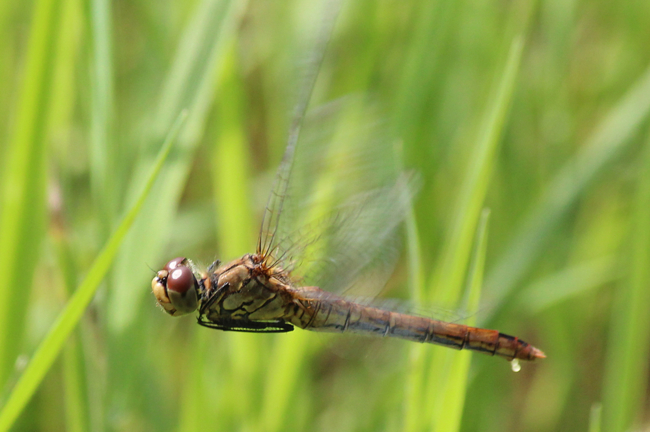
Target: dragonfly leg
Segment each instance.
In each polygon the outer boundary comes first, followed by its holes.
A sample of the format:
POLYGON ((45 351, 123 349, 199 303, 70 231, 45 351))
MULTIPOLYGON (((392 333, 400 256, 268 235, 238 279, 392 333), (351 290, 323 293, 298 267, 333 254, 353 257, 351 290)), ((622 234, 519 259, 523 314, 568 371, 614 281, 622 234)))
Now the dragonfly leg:
POLYGON ((253 321, 241 319, 239 320, 227 320, 227 319, 216 322, 209 321, 204 319, 200 316, 197 320, 198 324, 205 327, 225 331, 231 331, 257 333, 280 333, 293 331, 293 325, 287 323, 282 320, 264 321, 253 321))
POLYGON ((217 259, 208 267, 208 273, 211 274, 220 266, 221 262, 221 261, 217 259))
POLYGON ((230 283, 225 283, 222 287, 218 287, 218 277, 214 284, 215 288, 209 295, 209 297, 203 301, 199 311, 199 317, 203 316, 206 312, 214 303, 217 299, 220 291, 226 290, 230 287, 230 283))

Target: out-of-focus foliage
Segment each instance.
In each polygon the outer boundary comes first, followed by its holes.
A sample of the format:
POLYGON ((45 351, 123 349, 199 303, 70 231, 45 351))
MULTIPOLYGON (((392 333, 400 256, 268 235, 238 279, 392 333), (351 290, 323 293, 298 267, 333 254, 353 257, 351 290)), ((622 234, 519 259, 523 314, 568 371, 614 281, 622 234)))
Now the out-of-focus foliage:
POLYGON ((343 336, 332 339, 301 331, 283 335, 226 334, 201 328, 190 318, 172 319, 157 308, 150 290, 151 273, 171 258, 184 255, 207 264, 253 251, 263 206, 282 153, 305 62, 328 3, 323 1, 199 0, 182 2, 35 0, 31 2, 3 2, 0 8, 0 191, 0 402, 3 406, 19 374, 139 192, 171 125, 184 108, 190 114, 157 184, 120 251, 112 269, 64 351, 15 425, 15 430, 222 430, 226 431, 335 430, 390 431, 451 430, 625 430, 649 425, 647 388, 650 338, 650 136, 647 128, 650 111, 650 3, 642 1, 449 2, 343 1, 312 99, 312 106, 353 96, 353 119, 371 116, 396 136, 396 149, 406 168, 420 173, 421 187, 405 227, 404 251, 384 294, 391 297, 415 298, 426 307, 469 308, 470 321, 522 337, 545 351, 548 358, 515 374, 503 360, 398 341, 369 342, 343 336), (477 314, 472 307, 481 275, 485 279, 477 314), (480 223, 482 208, 491 209, 488 227, 480 223))

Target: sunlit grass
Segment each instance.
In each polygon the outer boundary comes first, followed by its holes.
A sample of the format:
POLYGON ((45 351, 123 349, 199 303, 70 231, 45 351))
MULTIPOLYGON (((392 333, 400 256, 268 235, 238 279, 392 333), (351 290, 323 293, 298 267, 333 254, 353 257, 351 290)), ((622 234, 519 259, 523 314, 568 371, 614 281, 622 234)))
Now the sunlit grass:
POLYGON ((0 304, 0 383, 5 383, 10 375, 14 361, 20 351, 25 332, 27 303, 24 299, 30 291, 30 285, 23 283, 25 276, 33 273, 38 259, 38 252, 34 245, 40 244, 44 237, 45 206, 47 137, 47 127, 53 76, 48 72, 55 63, 55 42, 59 32, 60 2, 53 0, 42 0, 35 3, 32 13, 32 22, 26 54, 26 63, 23 76, 20 81, 17 100, 12 102, 15 115, 15 124, 10 134, 10 143, 3 157, 2 188, 0 215, 0 272, 6 278, 0 289, 5 300, 0 304))
POLYGON ((650 316, 648 312, 650 305, 650 273, 648 265, 650 258, 650 176, 650 145, 646 145, 640 162, 637 189, 632 218, 632 234, 629 240, 629 276, 623 281, 613 309, 612 322, 609 337, 609 350, 607 354, 607 366, 604 382, 604 430, 621 431, 629 429, 643 405, 643 400, 647 390, 645 382, 638 379, 648 376, 648 356, 650 349, 646 344, 638 342, 650 339, 650 316))
POLYGON ((400 163, 421 177, 421 187, 405 224, 404 252, 386 288, 387 296, 413 299, 424 307, 461 307, 462 322, 486 324, 539 346, 549 357, 514 374, 502 359, 403 342, 374 345, 342 337, 323 343, 309 331, 276 336, 227 334, 201 328, 190 318, 171 319, 158 309, 148 287, 152 273, 172 257, 185 255, 206 266, 215 259, 230 260, 254 249, 262 208, 282 153, 310 42, 322 23, 322 2, 203 1, 150 3, 40 0, 31 3, 5 2, 0 8, 0 114, 0 276, 0 376, 4 390, 0 418, 13 420, 22 407, 16 430, 221 430, 226 431, 623 430, 647 428, 648 321, 647 310, 648 151, 647 122, 650 106, 650 54, 643 43, 650 39, 650 4, 560 1, 520 3, 345 1, 313 94, 314 106, 344 97, 355 99, 344 121, 328 126, 345 132, 369 114, 401 143, 400 163), (169 128, 184 108, 189 116, 152 192, 110 267, 94 301, 75 310, 79 323, 58 367, 50 367, 65 338, 54 319, 116 229, 120 216, 135 203, 169 128), (56 347, 45 358, 36 349, 48 332, 57 332, 56 347), (482 298, 477 308, 462 302, 468 289, 482 298), (21 372, 35 379, 11 393, 21 372), (489 243, 485 238, 484 208, 490 208, 489 243), (26 357, 31 372, 20 371, 26 357))
MULTIPOLYGON (((471 256, 472 242, 476 234, 481 208, 483 206, 514 90, 523 48, 523 40, 517 39, 512 43, 504 70, 500 74, 497 88, 493 91, 494 95, 487 108, 476 146, 472 150, 472 154, 458 200, 453 203, 456 207, 450 232, 445 244, 439 264, 430 275, 430 287, 428 299, 433 299, 438 303, 451 307, 458 306, 463 294, 465 280, 471 256)), ((412 371, 425 382, 423 393, 415 396, 409 401, 409 405, 418 407, 409 411, 416 419, 407 420, 415 431, 423 427, 428 429, 457 430, 460 426, 460 416, 463 410, 464 396, 467 386, 467 367, 467 358, 459 359, 457 354, 449 352, 436 352, 431 359, 420 363, 420 369, 412 371), (418 414, 423 411, 424 406, 432 406, 432 415, 427 418, 418 414)), ((479 295, 481 283, 472 281, 474 297, 479 295)), ((482 281, 482 268, 479 275, 473 274, 482 281)), ((422 347, 417 347, 413 350, 421 351, 422 347)))
POLYGON ((14 422, 51 366, 61 350, 65 342, 85 311, 110 267, 124 238, 140 211, 169 153, 175 138, 187 114, 183 113, 176 122, 172 129, 155 162, 152 170, 136 202, 126 215, 96 259, 83 282, 75 291, 70 300, 55 322, 46 336, 35 352, 27 367, 16 383, 0 413, 0 430, 8 430, 14 422))
MULTIPOLYGON (((455 359, 448 371, 448 378, 445 392, 446 396, 443 400, 441 412, 445 414, 434 419, 436 429, 441 430, 455 431, 460 430, 466 394, 468 390, 470 363, 471 358, 469 353, 465 353, 459 358, 455 359)), ((489 209, 482 212, 477 228, 476 237, 468 273, 465 304, 468 311, 473 312, 478 311, 485 263, 485 256, 487 245, 487 236, 489 216, 489 209)), ((467 325, 475 325, 475 318, 468 320, 467 325)))

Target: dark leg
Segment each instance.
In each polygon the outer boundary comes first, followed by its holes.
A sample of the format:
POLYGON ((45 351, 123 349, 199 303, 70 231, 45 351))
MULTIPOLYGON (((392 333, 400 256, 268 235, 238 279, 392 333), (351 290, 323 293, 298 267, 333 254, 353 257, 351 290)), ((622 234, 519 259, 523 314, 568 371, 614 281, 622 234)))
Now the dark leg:
MULTIPOLYGON (((204 315, 214 303, 218 297, 219 292, 228 289, 230 285, 229 283, 225 283, 222 287, 217 288, 219 285, 215 284, 213 289, 208 298, 203 301, 201 307, 199 311, 199 315, 200 317, 204 315)), ((218 283, 218 278, 216 282, 218 283)))
POLYGON ((200 325, 208 328, 226 331, 231 331, 257 333, 280 333, 293 331, 293 325, 292 325, 281 320, 267 321, 253 321, 241 319, 239 320, 223 320, 219 322, 213 322, 206 320, 199 316, 197 321, 200 325))
POLYGON ((215 260, 208 268, 208 275, 212 274, 218 268, 221 263, 221 261, 219 260, 215 260))

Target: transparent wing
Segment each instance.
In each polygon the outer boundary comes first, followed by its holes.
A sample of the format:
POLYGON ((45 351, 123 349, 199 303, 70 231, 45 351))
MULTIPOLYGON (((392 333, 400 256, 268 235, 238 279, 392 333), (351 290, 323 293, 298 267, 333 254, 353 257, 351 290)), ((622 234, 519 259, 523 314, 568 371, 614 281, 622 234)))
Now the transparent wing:
POLYGON ((293 165, 290 177, 283 177, 284 190, 281 194, 274 190, 272 199, 282 203, 273 238, 260 244, 267 244, 268 257, 267 264, 278 267, 278 271, 290 271, 294 280, 301 285, 314 285, 332 292, 372 296, 381 290, 393 268, 400 249, 399 244, 398 229, 408 209, 417 186, 414 176, 403 173, 395 149, 397 141, 382 122, 375 109, 360 99, 348 98, 323 106, 305 118, 300 146, 293 148, 293 165))
POLYGON ((275 254, 274 247, 278 233, 279 222, 282 218, 286 197, 294 163, 295 152, 305 116, 324 56, 335 24, 339 9, 339 2, 332 1, 325 10, 321 21, 321 28, 314 45, 304 66, 304 79, 299 89, 298 99, 295 108, 288 135, 286 148, 265 208, 257 244, 257 253, 265 257, 270 258, 275 254))
POLYGON ((307 109, 339 9, 338 2, 332 1, 323 15, 320 32, 306 65, 305 77, 290 127, 287 146, 266 205, 258 240, 257 253, 262 256, 267 267, 275 267, 278 275, 290 270, 293 280, 305 285, 316 285, 326 290, 343 292, 370 286, 371 291, 359 290, 363 294, 379 292, 391 272, 399 250, 396 233, 413 196, 414 180, 402 174, 394 149, 394 140, 379 120, 381 116, 375 113, 358 118, 359 113, 369 113, 373 111, 363 100, 351 98, 324 106, 306 116, 307 109))

